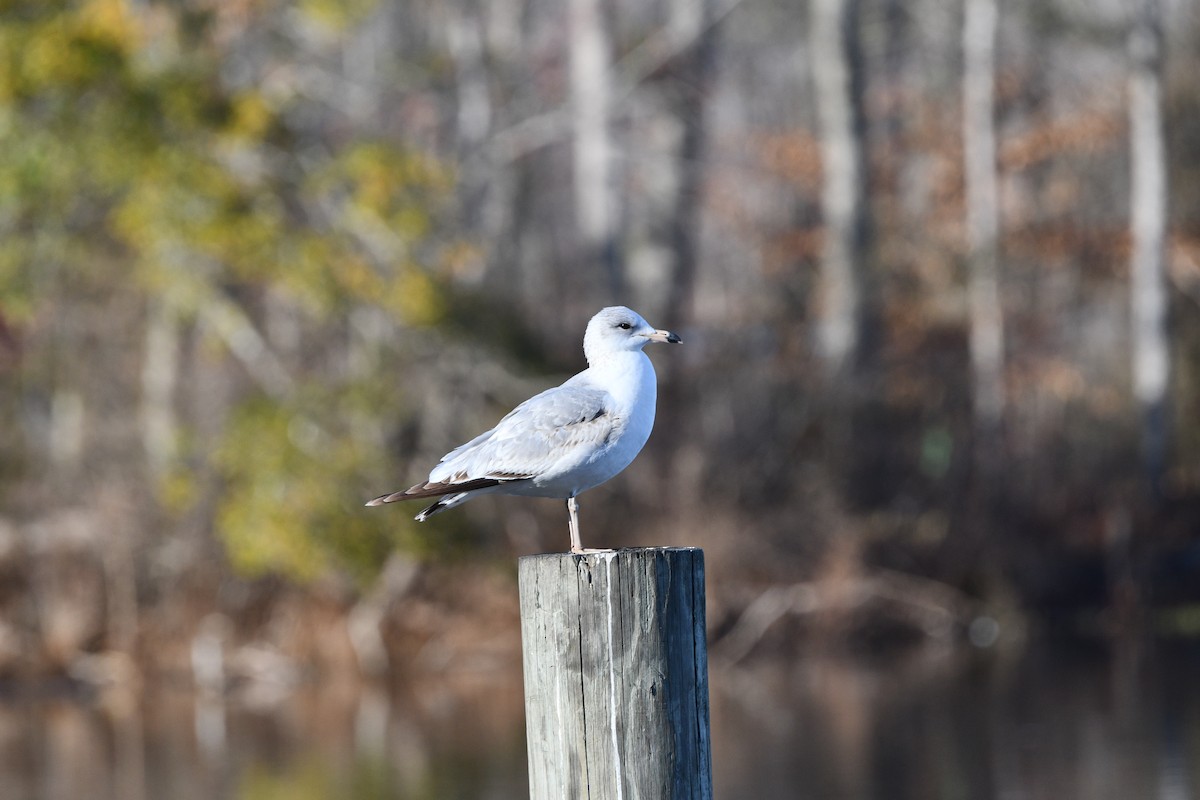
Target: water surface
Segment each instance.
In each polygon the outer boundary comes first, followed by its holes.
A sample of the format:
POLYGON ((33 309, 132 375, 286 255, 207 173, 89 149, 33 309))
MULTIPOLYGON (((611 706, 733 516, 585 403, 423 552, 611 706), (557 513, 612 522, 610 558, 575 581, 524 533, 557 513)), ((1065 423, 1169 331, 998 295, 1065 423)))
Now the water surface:
MULTIPOLYGON (((1058 643, 1031 645, 1018 652, 923 651, 885 660, 810 656, 787 660, 758 659, 731 667, 714 662, 711 671, 715 786, 717 798, 834 800, 1184 800, 1195 797, 1200 778, 1200 646, 1176 644, 1127 646, 1058 643)), ((425 800, 514 800, 527 796, 520 674, 514 669, 433 675, 388 689, 327 685, 283 691, 271 686, 243 687, 226 701, 197 696, 185 684, 86 692, 69 684, 0 686, 0 797, 16 800, 141 800, 145 798, 240 798, 246 800, 323 798, 425 800)))

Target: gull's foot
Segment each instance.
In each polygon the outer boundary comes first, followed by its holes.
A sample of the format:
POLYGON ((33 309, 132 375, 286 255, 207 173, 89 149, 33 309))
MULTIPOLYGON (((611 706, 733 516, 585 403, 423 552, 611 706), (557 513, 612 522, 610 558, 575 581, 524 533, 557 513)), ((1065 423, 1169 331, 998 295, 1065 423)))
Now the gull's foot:
POLYGON ((616 550, 609 548, 602 548, 598 549, 590 548, 576 548, 572 547, 570 553, 577 555, 581 555, 596 554, 616 552, 616 550))

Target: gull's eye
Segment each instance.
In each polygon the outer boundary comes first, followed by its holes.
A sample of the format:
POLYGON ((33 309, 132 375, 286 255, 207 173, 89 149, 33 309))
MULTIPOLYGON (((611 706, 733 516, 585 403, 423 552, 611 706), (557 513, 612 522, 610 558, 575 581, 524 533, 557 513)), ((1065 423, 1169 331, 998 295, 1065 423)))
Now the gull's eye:
POLYGON ((620 322, 615 326, 623 330, 630 330, 633 326, 627 322, 620 322))

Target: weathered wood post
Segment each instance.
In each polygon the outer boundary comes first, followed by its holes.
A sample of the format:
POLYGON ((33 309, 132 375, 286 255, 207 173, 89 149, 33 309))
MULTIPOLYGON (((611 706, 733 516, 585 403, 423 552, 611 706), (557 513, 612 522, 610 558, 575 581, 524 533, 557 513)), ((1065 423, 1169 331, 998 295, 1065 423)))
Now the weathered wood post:
POLYGON ((531 800, 669 800, 712 800, 703 553, 699 548, 636 548, 582 555, 567 553, 522 557, 519 566, 525 698, 531 800))

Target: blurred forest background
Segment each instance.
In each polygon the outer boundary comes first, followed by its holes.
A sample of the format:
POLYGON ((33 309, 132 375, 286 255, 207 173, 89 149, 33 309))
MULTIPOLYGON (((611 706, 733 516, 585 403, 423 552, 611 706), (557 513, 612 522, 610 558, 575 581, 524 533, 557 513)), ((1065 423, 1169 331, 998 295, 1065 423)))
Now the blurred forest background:
POLYGON ((240 689, 284 695, 311 681, 414 686, 450 675, 518 671, 515 556, 567 547, 566 515, 558 502, 487 497, 419 526, 410 508, 363 509, 365 499, 419 481, 442 453, 488 427, 520 400, 582 368, 582 328, 600 306, 622 303, 683 336, 683 347, 650 352, 660 375, 659 419, 647 450, 622 477, 582 497, 582 523, 592 546, 693 545, 706 549, 714 675, 813 648, 866 654, 993 645, 1052 630, 1108 639, 1200 636, 1200 17, 1191 3, 1150 0, 912 0, 569 0, 3 0, 0 24, 0 684, 140 688, 174 681, 222 696, 240 689))

